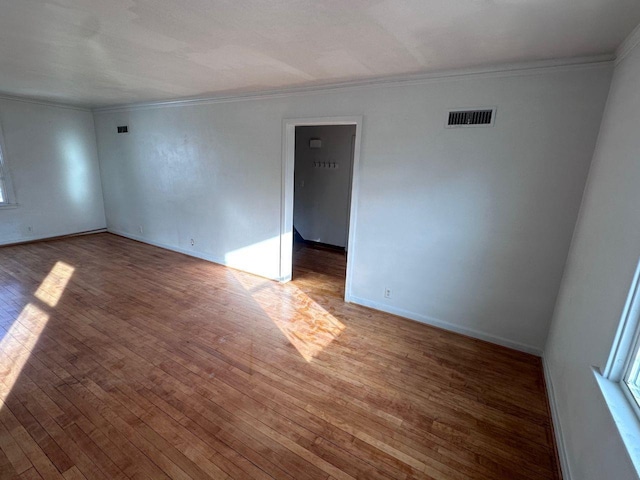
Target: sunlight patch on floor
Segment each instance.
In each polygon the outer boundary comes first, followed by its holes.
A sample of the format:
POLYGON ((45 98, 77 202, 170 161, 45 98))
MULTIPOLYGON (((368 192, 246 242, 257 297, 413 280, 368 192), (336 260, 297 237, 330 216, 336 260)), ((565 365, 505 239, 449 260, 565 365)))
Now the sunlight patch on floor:
POLYGON ((50 315, 31 303, 26 305, 18 317, 13 323, 0 342, 0 377, 2 381, 2 389, 0 393, 0 404, 3 404, 11 391, 47 323, 50 315))
POLYGON ((341 335, 346 328, 344 324, 292 283, 281 284, 239 272, 233 272, 236 278, 289 341, 307 362, 311 361, 341 335))
MULTIPOLYGON (((26 305, 2 337, 0 344, 0 406, 4 403, 14 386, 48 322, 50 317, 48 313, 33 302, 26 305)), ((71 265, 58 261, 42 282, 34 295, 37 299, 49 307, 56 307, 65 289, 75 270, 71 265)))
POLYGON ((75 269, 71 266, 63 262, 58 261, 35 293, 35 297, 51 307, 55 307, 65 289, 68 282, 73 274, 75 269))

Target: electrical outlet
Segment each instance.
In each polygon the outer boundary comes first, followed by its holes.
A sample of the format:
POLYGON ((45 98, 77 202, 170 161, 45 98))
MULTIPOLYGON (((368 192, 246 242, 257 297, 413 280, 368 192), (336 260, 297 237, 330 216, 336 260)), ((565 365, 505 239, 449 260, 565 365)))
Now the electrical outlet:
POLYGON ((140 224, 139 229, 140 234, 143 234, 143 228, 140 224))
POLYGON ((195 241, 192 237, 191 242, 191 246, 194 246, 195 245, 195 241))
POLYGON ((392 290, 390 288, 386 287, 384 291, 384 297, 387 298, 391 298, 392 294, 392 290))

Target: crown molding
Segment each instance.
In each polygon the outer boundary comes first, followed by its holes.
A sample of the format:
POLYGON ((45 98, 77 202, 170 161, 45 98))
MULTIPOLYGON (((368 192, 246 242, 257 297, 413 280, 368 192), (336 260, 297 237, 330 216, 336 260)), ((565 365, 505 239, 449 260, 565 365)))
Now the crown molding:
POLYGON ((634 48, 640 44, 640 23, 627 37, 620 45, 616 50, 615 55, 615 65, 618 65, 634 48))
POLYGON ((30 97, 18 96, 0 93, 0 100, 3 100, 17 102, 31 104, 49 107, 59 108, 73 110, 87 112, 91 112, 91 108, 74 105, 66 104, 57 102, 38 99, 30 97))
POLYGON ((92 111, 96 114, 186 106, 203 105, 241 101, 258 100, 343 91, 362 88, 407 86, 446 81, 453 81, 469 77, 488 78, 529 75, 534 75, 553 72, 607 67, 612 66, 615 58, 613 54, 596 56, 514 63, 483 67, 386 77, 380 77, 364 80, 335 83, 320 85, 287 88, 258 92, 252 92, 228 95, 214 95, 206 97, 195 97, 161 101, 136 103, 94 108, 92 111))

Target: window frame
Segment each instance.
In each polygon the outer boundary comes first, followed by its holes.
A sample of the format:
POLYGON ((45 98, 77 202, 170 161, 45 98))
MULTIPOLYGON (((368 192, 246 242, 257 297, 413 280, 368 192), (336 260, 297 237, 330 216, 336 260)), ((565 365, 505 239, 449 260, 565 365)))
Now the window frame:
POLYGON ((638 477, 640 477, 640 445, 637 440, 640 436, 640 400, 633 395, 626 382, 631 363, 640 350, 640 261, 639 259, 627 298, 607 361, 603 369, 592 367, 594 378, 599 388, 638 477))
POLYGON ((4 173, 5 169, 3 160, 2 149, 0 145, 0 206, 8 205, 9 201, 5 184, 5 178, 6 174, 4 173))
MULTIPOLYGON (((640 395, 636 396, 629 387, 628 382, 635 360, 640 354, 640 259, 639 259, 626 303, 624 307, 620 322, 608 361, 603 371, 602 376, 612 382, 618 384, 633 411, 640 421, 640 395)), ((636 367, 639 373, 640 373, 640 368, 636 367)))
POLYGON ((622 377, 620 381, 620 386, 630 403, 632 408, 638 417, 640 419, 640 392, 634 393, 629 384, 629 377, 633 374, 636 378, 635 384, 640 376, 640 359, 638 358, 640 355, 640 321, 636 321, 635 330, 633 333, 632 339, 625 363, 622 377))
POLYGON ((13 208, 17 207, 17 205, 14 192, 8 165, 7 164, 5 143, 1 125, 0 127, 0 189, 2 193, 3 200, 0 204, 0 209, 13 208))

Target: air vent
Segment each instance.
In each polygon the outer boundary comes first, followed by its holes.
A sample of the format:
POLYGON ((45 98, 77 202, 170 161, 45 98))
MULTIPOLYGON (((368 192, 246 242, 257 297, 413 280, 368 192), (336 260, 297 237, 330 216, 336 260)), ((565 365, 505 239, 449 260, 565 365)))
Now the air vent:
POLYGON ((128 133, 128 126, 118 126, 117 128, 117 132, 120 133, 128 133))
POLYGON ((494 109, 483 109, 479 110, 469 110, 449 111, 447 127, 487 126, 493 125, 495 113, 494 109))

